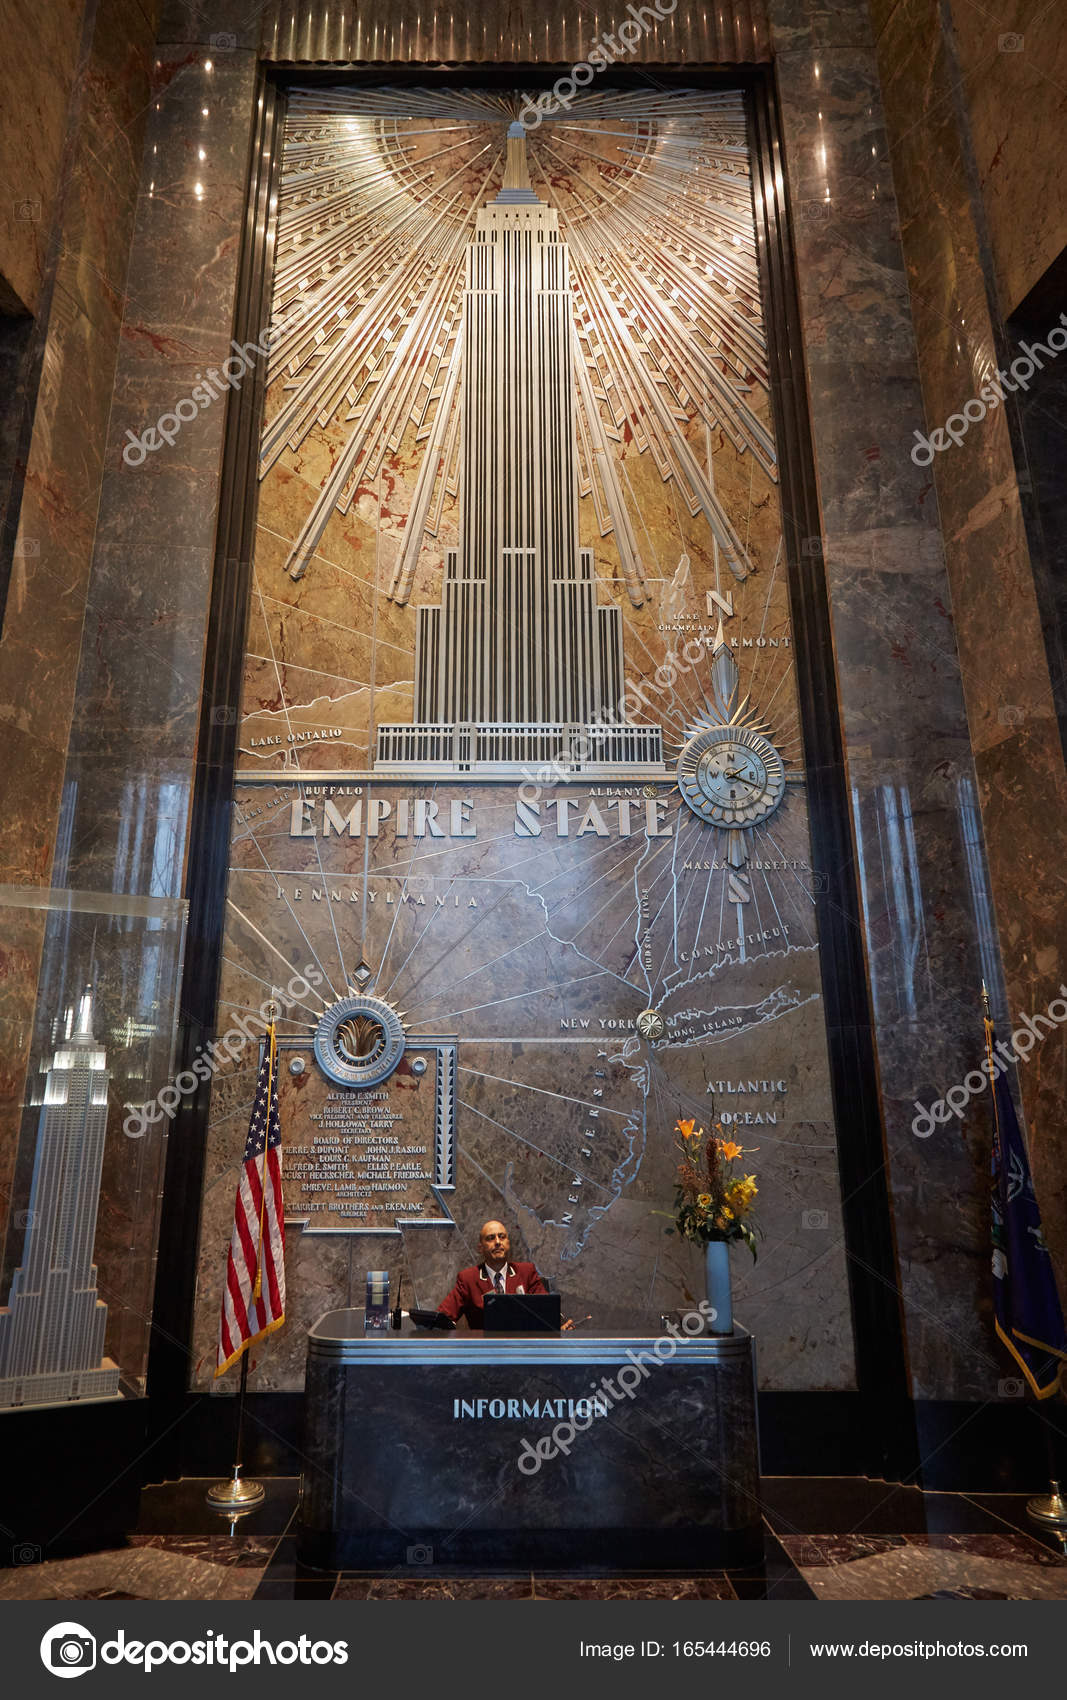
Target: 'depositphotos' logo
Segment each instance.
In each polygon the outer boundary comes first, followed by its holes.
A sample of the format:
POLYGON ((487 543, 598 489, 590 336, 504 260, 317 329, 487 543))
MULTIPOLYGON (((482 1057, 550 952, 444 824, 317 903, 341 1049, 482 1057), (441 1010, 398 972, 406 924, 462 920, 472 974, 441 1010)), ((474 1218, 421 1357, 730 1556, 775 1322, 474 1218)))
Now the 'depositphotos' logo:
POLYGON ((313 1641, 305 1634, 294 1640, 272 1641, 263 1637, 257 1628, 250 1639, 232 1639, 221 1633, 209 1632, 197 1640, 129 1640, 123 1628, 99 1646, 90 1631, 75 1623, 62 1623, 49 1630, 42 1639, 40 1650, 43 1665, 54 1675, 63 1678, 77 1676, 96 1667, 98 1656, 104 1666, 128 1664, 148 1674, 166 1663, 227 1669, 232 1674, 246 1666, 347 1664, 348 1642, 313 1641))
POLYGON ((41 1642, 40 1651, 42 1662, 51 1673, 61 1678, 78 1677, 96 1666, 96 1641, 89 1631, 77 1623, 68 1622, 56 1625, 46 1633, 41 1642))

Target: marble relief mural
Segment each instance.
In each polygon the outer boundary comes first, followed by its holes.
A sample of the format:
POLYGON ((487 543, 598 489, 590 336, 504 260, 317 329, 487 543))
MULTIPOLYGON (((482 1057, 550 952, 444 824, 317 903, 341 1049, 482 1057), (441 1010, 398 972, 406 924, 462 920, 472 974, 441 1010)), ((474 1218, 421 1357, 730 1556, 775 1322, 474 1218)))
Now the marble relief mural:
MULTIPOLYGON (((362 1301, 363 1271, 387 1267, 406 1301, 434 1305, 493 1214, 563 1294, 565 1315, 654 1331, 661 1313, 704 1291, 698 1255, 668 1234, 678 1116, 718 1123, 744 1146, 761 1188, 761 1257, 735 1256, 736 1314, 759 1337, 763 1385, 791 1389, 852 1387, 853 1365, 811 862, 744 112, 732 91, 591 93, 522 130, 523 92, 299 90, 290 97, 280 186, 253 599, 249 618, 219 1034, 301 972, 311 985, 281 1020, 290 1321, 262 1356, 260 1386, 301 1386, 305 1330, 324 1310, 362 1301)), ((197 1321, 197 1381, 210 1378, 222 1263, 257 1062, 251 1045, 213 1091, 197 1321)))

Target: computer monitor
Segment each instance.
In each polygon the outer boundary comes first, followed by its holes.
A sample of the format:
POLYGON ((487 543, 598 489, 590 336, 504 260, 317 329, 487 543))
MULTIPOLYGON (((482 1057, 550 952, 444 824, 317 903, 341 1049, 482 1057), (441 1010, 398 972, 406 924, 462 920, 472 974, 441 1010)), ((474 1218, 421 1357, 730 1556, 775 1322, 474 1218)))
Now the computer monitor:
POLYGON ((484 1300, 484 1332, 517 1333, 559 1333, 561 1329, 561 1297, 557 1294, 510 1294, 488 1293, 484 1300))

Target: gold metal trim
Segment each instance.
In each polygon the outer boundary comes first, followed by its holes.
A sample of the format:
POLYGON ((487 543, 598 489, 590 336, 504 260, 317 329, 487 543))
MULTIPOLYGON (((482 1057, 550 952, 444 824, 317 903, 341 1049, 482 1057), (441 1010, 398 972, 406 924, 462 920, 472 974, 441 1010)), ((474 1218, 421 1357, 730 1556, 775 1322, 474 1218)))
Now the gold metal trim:
POLYGON ((484 0, 479 7, 463 7, 440 0, 372 0, 339 5, 334 0, 275 0, 264 12, 261 57, 268 62, 292 64, 569 64, 584 60, 596 42, 633 17, 653 21, 620 64, 729 65, 766 62, 772 57, 764 0, 717 0, 715 6, 676 0, 672 11, 657 18, 655 5, 576 8, 571 0, 484 0))

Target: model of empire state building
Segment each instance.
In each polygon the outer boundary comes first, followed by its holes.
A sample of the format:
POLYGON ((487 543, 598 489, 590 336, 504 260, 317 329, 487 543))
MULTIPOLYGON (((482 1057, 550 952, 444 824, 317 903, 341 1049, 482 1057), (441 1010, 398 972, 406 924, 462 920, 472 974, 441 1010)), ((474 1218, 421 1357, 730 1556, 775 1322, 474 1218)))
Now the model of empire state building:
POLYGON ((574 361, 568 245, 560 240, 557 211, 540 200, 530 185, 522 125, 509 128, 504 185, 495 200, 477 211, 475 236, 467 248, 464 322, 459 548, 447 552, 441 604, 417 609, 415 724, 378 727, 375 768, 398 772, 441 771, 517 775, 537 763, 557 761, 573 772, 663 774, 662 729, 628 723, 619 702, 625 689, 621 610, 598 605, 591 550, 579 547, 574 361))
POLYGON ((72 1019, 48 1070, 39 1119, 23 1262, 14 1274, 8 1307, 0 1310, 0 1408, 119 1397, 119 1367, 103 1356, 107 1307, 97 1296, 97 1273, 93 1258, 106 1129, 108 1073, 105 1054, 92 1033, 92 996, 88 988, 79 1003, 76 1025, 72 1019))

